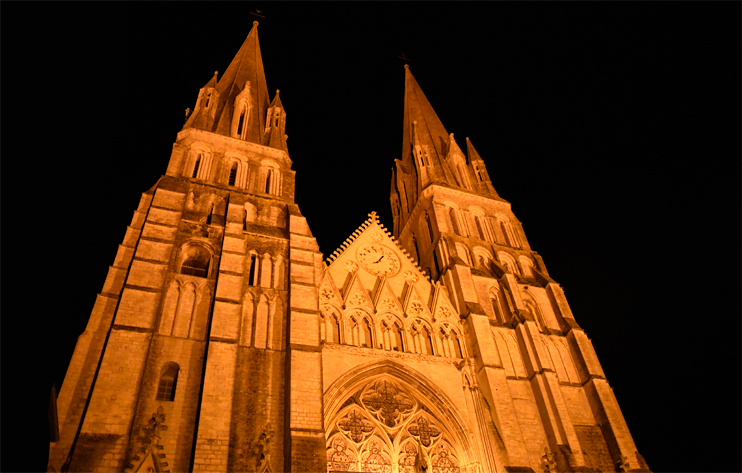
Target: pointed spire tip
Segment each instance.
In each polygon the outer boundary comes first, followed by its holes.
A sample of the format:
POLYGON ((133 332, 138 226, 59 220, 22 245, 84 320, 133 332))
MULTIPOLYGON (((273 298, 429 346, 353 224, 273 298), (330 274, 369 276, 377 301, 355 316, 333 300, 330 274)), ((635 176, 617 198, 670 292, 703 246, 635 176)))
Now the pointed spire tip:
POLYGON ((408 70, 409 70, 409 65, 405 63, 404 66, 405 69, 408 70))

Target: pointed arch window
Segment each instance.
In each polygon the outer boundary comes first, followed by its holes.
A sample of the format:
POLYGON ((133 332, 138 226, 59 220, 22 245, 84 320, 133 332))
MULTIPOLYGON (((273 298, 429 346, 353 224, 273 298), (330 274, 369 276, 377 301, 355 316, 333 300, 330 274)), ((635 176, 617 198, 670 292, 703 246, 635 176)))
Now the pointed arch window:
POLYGON ((280 115, 280 109, 275 109, 273 122, 273 126, 276 127, 278 126, 280 115))
POLYGON ((204 108, 208 109, 210 104, 211 96, 211 92, 209 91, 207 92, 206 93, 206 99, 205 106, 204 108))
POLYGON ((244 107, 239 116, 238 124, 237 129, 237 133, 240 137, 242 136, 245 123, 246 115, 246 109, 245 111, 244 107))
POLYGON ((338 318, 334 315, 330 317, 331 325, 332 323, 332 327, 331 342, 339 344, 340 342, 340 324, 338 318))
POLYGON ((455 331, 452 330, 450 334, 451 341, 453 345, 454 351, 455 356, 459 358, 463 358, 463 352, 461 344, 461 341, 457 335, 455 331))
POLYGON ((234 162, 231 167, 229 174, 229 176, 228 185, 233 186, 234 186, 236 181, 238 169, 238 163, 234 162))
POLYGON ((192 178, 197 178, 200 165, 203 157, 203 153, 198 153, 197 157, 192 174, 192 178))
POLYGON ((399 325, 395 322, 392 328, 392 330, 395 342, 394 350, 404 352, 405 350, 402 332, 402 330, 399 325))
POLYGON ((415 237, 413 233, 412 238, 413 244, 415 251, 416 259, 419 264, 420 262, 420 254, 416 238, 415 237))
POLYGON ((433 340, 431 332, 429 331, 427 327, 423 327, 422 335, 424 340, 425 348, 427 354, 434 355, 433 346, 433 340))
POLYGON ((441 274, 441 273, 439 265, 437 258, 437 253, 435 249, 434 249, 432 254, 432 258, 434 263, 434 265, 436 272, 436 277, 441 274))
POLYGON ((256 254, 252 254, 250 258, 249 285, 254 286, 258 286, 258 258, 256 254))
POLYGON ((270 193, 273 170, 272 169, 268 169, 266 175, 266 180, 265 193, 270 193))
POLYGON ((361 322, 361 327, 363 331, 364 336, 364 340, 362 346, 372 348, 374 347, 371 328, 368 321, 365 317, 361 322))
POLYGON ((170 362, 165 365, 161 371, 156 397, 156 400, 163 401, 168 401, 170 402, 174 401, 175 397, 179 367, 177 364, 170 362))

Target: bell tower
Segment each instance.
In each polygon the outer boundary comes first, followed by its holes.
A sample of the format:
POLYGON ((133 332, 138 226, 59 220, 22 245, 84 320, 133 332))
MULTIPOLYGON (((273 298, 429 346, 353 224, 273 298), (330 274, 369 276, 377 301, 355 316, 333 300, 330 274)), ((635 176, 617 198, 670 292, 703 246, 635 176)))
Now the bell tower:
POLYGON ((512 211, 510 203, 498 195, 484 162, 467 137, 465 154, 452 133, 447 132, 406 64, 402 158, 394 161, 390 199, 394 218, 393 235, 432 280, 443 284, 464 323, 466 343, 474 358, 478 382, 492 421, 491 440, 509 472, 543 467, 551 471, 625 471, 648 468, 636 447, 588 336, 575 320, 561 286, 551 278, 540 255, 531 249, 521 224, 512 211))
POLYGON ((286 111, 277 94, 270 102, 259 44, 256 23, 221 79, 216 73, 198 93, 194 109, 174 142, 166 172, 141 199, 91 314, 87 328, 79 338, 58 399, 60 439, 50 445, 49 471, 260 471, 315 470, 311 459, 293 458, 287 449, 310 451, 315 436, 320 458, 324 453, 320 392, 290 389, 293 369, 305 379, 319 376, 320 366, 313 355, 318 341, 300 339, 302 319, 318 315, 315 275, 320 273, 322 255, 294 199, 295 174, 286 144, 286 111), (298 320, 292 329, 289 312, 298 320))

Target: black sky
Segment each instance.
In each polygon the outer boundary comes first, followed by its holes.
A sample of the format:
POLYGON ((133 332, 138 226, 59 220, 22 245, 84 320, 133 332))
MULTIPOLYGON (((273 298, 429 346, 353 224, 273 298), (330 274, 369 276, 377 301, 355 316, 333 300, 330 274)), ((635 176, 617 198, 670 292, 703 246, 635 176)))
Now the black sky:
POLYGON ((81 333, 141 195, 165 172, 175 135, 183 125, 185 107, 193 108, 199 90, 217 70, 223 73, 250 30, 255 8, 264 11, 258 34, 271 98, 278 88, 287 113, 288 147, 297 172, 296 199, 325 256, 330 254, 374 209, 390 229, 389 187, 393 160, 401 157, 404 78, 402 52, 411 59, 410 68, 447 130, 461 143, 468 136, 484 160, 496 190, 512 204, 533 249, 542 255, 551 276, 563 286, 576 318, 590 336, 641 454, 654 471, 740 471, 740 3, 312 3, 101 3, 27 4, 2 2, 3 299, 2 336, 2 471, 45 471, 47 450, 46 410, 50 385, 60 386, 77 337, 81 333))

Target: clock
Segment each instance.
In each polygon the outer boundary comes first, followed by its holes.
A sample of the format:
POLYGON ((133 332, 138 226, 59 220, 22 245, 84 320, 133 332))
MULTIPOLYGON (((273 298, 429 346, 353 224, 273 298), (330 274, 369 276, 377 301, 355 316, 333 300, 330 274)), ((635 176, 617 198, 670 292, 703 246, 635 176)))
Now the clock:
POLYGON ((356 252, 357 261, 364 270, 374 275, 388 277, 395 275, 400 270, 401 264, 399 259, 391 249, 379 244, 373 243, 361 246, 356 252))

